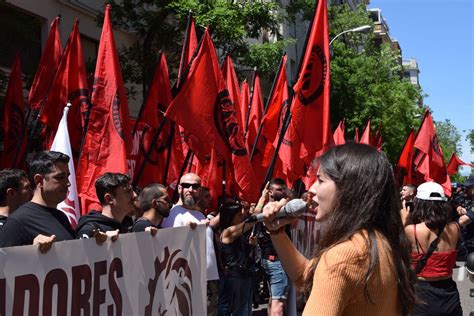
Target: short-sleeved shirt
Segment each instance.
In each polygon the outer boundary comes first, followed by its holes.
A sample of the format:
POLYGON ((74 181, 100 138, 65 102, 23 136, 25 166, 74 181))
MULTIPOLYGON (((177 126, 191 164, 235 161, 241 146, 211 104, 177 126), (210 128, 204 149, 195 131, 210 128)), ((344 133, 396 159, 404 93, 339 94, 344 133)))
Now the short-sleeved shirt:
POLYGON ((132 227, 132 232, 141 232, 145 231, 146 228, 149 227, 161 228, 160 225, 156 225, 154 224, 148 219, 144 217, 139 217, 134 223, 132 227))
POLYGON ((33 240, 40 234, 47 236, 56 235, 55 241, 71 240, 75 238, 75 234, 65 214, 61 211, 56 209, 43 206, 33 202, 27 202, 21 206, 13 213, 9 216, 3 228, 0 233, 0 247, 5 247, 27 245, 33 244, 33 240))

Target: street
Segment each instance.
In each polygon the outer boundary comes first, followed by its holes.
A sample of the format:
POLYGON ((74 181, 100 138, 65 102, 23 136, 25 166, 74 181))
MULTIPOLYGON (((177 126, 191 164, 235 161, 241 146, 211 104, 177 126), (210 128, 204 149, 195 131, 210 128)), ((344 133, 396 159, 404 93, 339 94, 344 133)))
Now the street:
POLYGON ((463 315, 469 315, 470 311, 474 311, 474 297, 471 298, 469 295, 469 289, 474 287, 474 283, 471 283, 467 275, 467 272, 464 266, 465 262, 459 262, 458 260, 456 267, 453 272, 453 278, 457 285, 460 295, 461 303, 463 310, 463 315))

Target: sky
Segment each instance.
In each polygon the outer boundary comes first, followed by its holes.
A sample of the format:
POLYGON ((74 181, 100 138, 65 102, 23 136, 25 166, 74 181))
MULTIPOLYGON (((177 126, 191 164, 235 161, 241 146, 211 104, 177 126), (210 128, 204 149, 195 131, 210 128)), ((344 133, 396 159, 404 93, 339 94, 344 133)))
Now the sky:
MULTIPOLYGON (((474 161, 474 155, 470 151, 469 144, 466 140, 467 130, 474 129, 474 86, 473 77, 474 69, 473 56, 474 39, 473 35, 474 25, 474 0, 370 0, 369 8, 378 8, 382 10, 382 14, 388 25, 391 38, 398 40, 402 50, 402 59, 416 58, 420 71, 419 80, 424 93, 428 95, 423 102, 432 109, 432 116, 435 121, 443 121, 448 118, 457 128, 461 135, 462 151, 461 159, 468 163, 474 161)), ((462 168, 461 174, 465 175, 470 173, 470 167, 462 168)))

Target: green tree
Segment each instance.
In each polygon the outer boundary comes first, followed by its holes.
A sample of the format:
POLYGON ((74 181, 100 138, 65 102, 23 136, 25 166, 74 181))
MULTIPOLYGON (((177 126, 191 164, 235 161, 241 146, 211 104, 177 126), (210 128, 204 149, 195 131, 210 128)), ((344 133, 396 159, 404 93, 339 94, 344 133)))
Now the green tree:
POLYGON ((469 130, 469 132, 466 137, 466 142, 467 140, 470 144, 470 152, 473 153, 474 153, 474 130, 469 130))
POLYGON ((449 119, 444 120, 446 121, 436 121, 435 124, 436 128, 436 132, 438 139, 438 141, 443 151, 444 158, 446 163, 449 163, 452 154, 455 153, 459 156, 462 154, 462 150, 460 140, 461 140, 461 136, 459 132, 449 119))
MULTIPOLYGON (((113 7, 112 18, 114 25, 136 33, 139 39, 129 47, 122 47, 120 51, 122 68, 125 81, 143 86, 144 96, 152 78, 159 51, 164 51, 167 57, 172 79, 176 78, 177 67, 186 26, 188 11, 192 10, 196 22, 198 36, 202 35, 205 27, 210 27, 212 37, 219 54, 222 58, 227 51, 239 65, 248 69, 258 67, 260 74, 264 77, 271 78, 275 72, 283 49, 290 41, 281 39, 279 32, 279 26, 283 16, 279 2, 275 1, 227 1, 223 0, 211 1, 185 0, 126 0, 122 1, 110 1, 113 7), (269 42, 266 38, 269 33, 277 36, 276 42, 269 42), (255 44, 250 44, 250 39, 255 44)), ((97 18, 102 24, 103 14, 97 18)))
MULTIPOLYGON (((419 126, 419 121, 416 117, 424 111, 417 105, 421 99, 421 89, 402 78, 402 68, 400 64, 400 52, 391 48, 389 44, 376 45, 373 32, 367 34, 355 33, 346 34, 332 44, 331 75, 331 118, 334 129, 340 120, 346 119, 346 134, 352 135, 357 126, 360 130, 364 128, 366 122, 370 117, 373 131, 381 124, 382 128, 383 148, 392 162, 396 161, 410 129, 419 126)), ((334 37, 342 31, 363 25, 372 25, 373 23, 366 10, 362 6, 355 12, 345 5, 329 7, 330 36, 334 37)))

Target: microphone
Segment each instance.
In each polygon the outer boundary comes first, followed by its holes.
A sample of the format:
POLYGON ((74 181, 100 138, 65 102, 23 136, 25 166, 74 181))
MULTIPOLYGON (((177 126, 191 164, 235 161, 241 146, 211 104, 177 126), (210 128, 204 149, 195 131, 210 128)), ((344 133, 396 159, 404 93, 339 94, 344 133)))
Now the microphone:
MULTIPOLYGON (((301 215, 305 212, 306 208, 306 202, 300 199, 293 199, 280 209, 275 218, 292 217, 297 217, 301 215)), ((258 214, 252 215, 245 220, 245 223, 261 222, 265 219, 264 214, 260 213, 258 214)))

